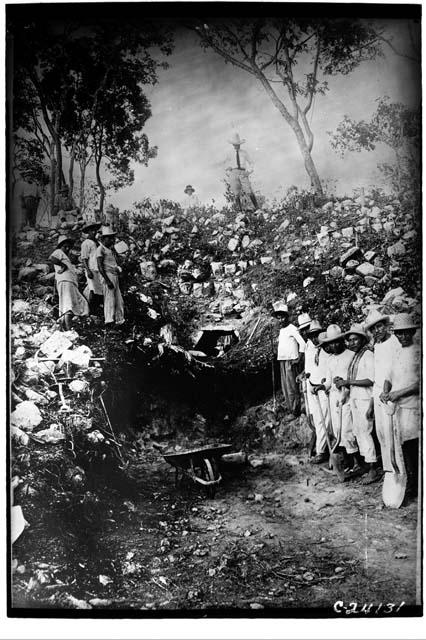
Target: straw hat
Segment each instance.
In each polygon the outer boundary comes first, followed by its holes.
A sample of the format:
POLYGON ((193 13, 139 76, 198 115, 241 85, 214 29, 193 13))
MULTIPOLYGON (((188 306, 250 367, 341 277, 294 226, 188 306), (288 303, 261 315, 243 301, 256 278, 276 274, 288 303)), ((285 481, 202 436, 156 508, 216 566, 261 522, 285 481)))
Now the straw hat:
POLYGON ((321 341, 322 344, 333 342, 341 339, 345 336, 342 332, 340 327, 336 324, 332 324, 330 325, 329 325, 326 332, 325 331, 325 336, 321 341))
POLYGON ((308 334, 312 334, 317 332, 321 332, 322 331, 322 327, 318 320, 312 320, 309 328, 307 332, 308 334))
POLYGON ((57 248, 58 248, 64 244, 66 242, 67 242, 71 245, 73 244, 73 240, 70 238, 66 236, 62 235, 63 236, 59 236, 57 244, 57 248))
POLYGON ((326 332, 320 332, 318 337, 318 341, 320 345, 322 345, 327 336, 326 332))
POLYGON ((299 329, 303 329, 310 325, 312 321, 308 313, 303 313, 298 316, 298 325, 299 329))
POLYGON ((116 232, 112 230, 109 226, 102 226, 101 234, 102 236, 103 237, 116 235, 116 232))
POLYGON ((385 321, 383 322, 389 323, 389 319, 390 320, 388 315, 383 315, 376 310, 373 310, 369 316, 367 318, 364 324, 364 326, 365 330, 369 330, 373 326, 379 322, 385 321))
POLYGON ((228 142, 233 145, 240 145, 246 142, 245 139, 240 139, 239 135, 238 133, 234 133, 230 140, 228 142))
POLYGON ((365 331, 363 326, 359 324, 354 324, 352 325, 351 325, 350 329, 343 334, 345 338, 349 336, 351 334, 355 334, 365 338, 368 342, 369 338, 365 331))
POLYGON ((419 326, 419 324, 415 323, 412 316, 407 313, 401 313, 395 315, 393 325, 393 331, 400 331, 410 329, 417 329, 419 326))
POLYGON ((272 304, 273 308, 273 313, 274 315, 278 314, 282 314, 284 313, 288 314, 288 306, 282 301, 277 301, 272 304))
POLYGON ((195 189, 191 186, 193 185, 187 185, 185 188, 184 193, 186 193, 191 192, 191 193, 195 192, 195 189))
POLYGON ((98 229, 102 226, 101 223, 93 222, 88 222, 83 226, 81 230, 85 233, 90 230, 94 228, 98 229))

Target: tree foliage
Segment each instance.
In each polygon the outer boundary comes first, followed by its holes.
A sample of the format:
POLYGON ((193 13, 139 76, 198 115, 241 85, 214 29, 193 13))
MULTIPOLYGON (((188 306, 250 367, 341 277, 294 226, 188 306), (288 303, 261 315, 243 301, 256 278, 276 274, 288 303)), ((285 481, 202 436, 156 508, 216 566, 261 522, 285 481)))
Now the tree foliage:
POLYGON ((370 121, 355 121, 346 115, 334 133, 328 132, 331 137, 331 147, 343 157, 349 152, 374 151, 379 143, 387 145, 394 153, 396 162, 378 164, 379 168, 390 182, 393 188, 398 191, 408 188, 417 187, 420 175, 420 111, 408 107, 400 102, 391 102, 388 97, 377 98, 377 108, 370 121))
POLYGON ((278 19, 258 18, 222 21, 195 20, 188 26, 197 33, 203 47, 211 48, 228 62, 254 76, 261 84, 272 101, 294 133, 303 157, 305 167, 315 191, 322 194, 321 182, 311 154, 314 142, 314 136, 308 116, 312 110, 315 96, 325 94, 329 89, 328 78, 341 74, 347 75, 364 61, 373 59, 381 53, 381 42, 378 38, 375 26, 359 19, 338 19, 284 18, 278 19))
POLYGON ((64 180, 62 168, 62 157, 64 149, 70 158, 70 182, 72 182, 74 161, 78 161, 82 175, 80 185, 84 190, 84 175, 87 167, 94 159, 102 209, 105 191, 100 173, 107 168, 121 184, 132 183, 131 161, 147 163, 155 154, 142 130, 151 113, 150 105, 142 87, 157 82, 157 69, 166 64, 157 59, 172 52, 172 41, 170 32, 146 22, 142 24, 125 22, 113 23, 101 20, 95 24, 59 24, 40 20, 9 25, 14 41, 14 128, 21 128, 38 142, 40 150, 50 162, 54 162, 55 192, 59 189, 64 180), (155 47, 156 55, 151 54, 155 47))

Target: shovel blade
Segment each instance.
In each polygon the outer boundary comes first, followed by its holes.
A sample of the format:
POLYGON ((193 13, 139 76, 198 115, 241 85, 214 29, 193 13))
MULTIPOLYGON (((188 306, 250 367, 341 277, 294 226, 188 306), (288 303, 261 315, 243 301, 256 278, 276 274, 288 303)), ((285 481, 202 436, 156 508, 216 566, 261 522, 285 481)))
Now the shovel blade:
POLYGON ((400 474, 392 472, 385 472, 385 473, 382 491, 382 499, 385 506, 396 509, 400 507, 404 499, 406 490, 407 476, 404 474, 400 474))
POLYGON ((341 483, 345 481, 344 464, 344 456, 340 453, 330 453, 330 465, 341 483))

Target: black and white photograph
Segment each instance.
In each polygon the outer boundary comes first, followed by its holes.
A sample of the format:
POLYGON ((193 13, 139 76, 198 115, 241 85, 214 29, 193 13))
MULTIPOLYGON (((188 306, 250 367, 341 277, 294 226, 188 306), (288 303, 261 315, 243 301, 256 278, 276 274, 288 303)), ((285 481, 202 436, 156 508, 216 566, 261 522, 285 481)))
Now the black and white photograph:
POLYGON ((7 615, 11 618, 270 618, 364 620, 416 618, 423 616, 422 561, 421 329, 422 325, 421 5, 306 3, 81 3, 5 4, 6 142, 7 417, 7 615))

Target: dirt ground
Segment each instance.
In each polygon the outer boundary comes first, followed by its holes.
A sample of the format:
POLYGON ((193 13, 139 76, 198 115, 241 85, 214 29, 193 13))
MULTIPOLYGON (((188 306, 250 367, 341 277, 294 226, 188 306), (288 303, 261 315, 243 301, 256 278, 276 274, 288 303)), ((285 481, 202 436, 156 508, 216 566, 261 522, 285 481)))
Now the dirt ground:
POLYGON ((253 614, 285 615, 287 611, 315 610, 320 615, 393 615, 416 603, 417 500, 398 510, 387 510, 381 503, 381 482, 365 487, 357 479, 341 484, 327 468, 310 465, 303 449, 288 448, 282 452, 259 455, 262 466, 227 471, 214 499, 207 499, 192 482, 184 482, 178 489, 174 485, 174 470, 154 451, 134 463, 129 471, 133 477, 125 496, 123 491, 111 491, 107 517, 94 536, 83 530, 80 541, 66 535, 46 539, 30 527, 14 547, 21 569, 14 574, 14 607, 65 608, 86 608, 98 611, 126 610, 178 614, 200 611, 216 615, 253 614), (30 589, 28 578, 38 572, 49 576, 30 589))

